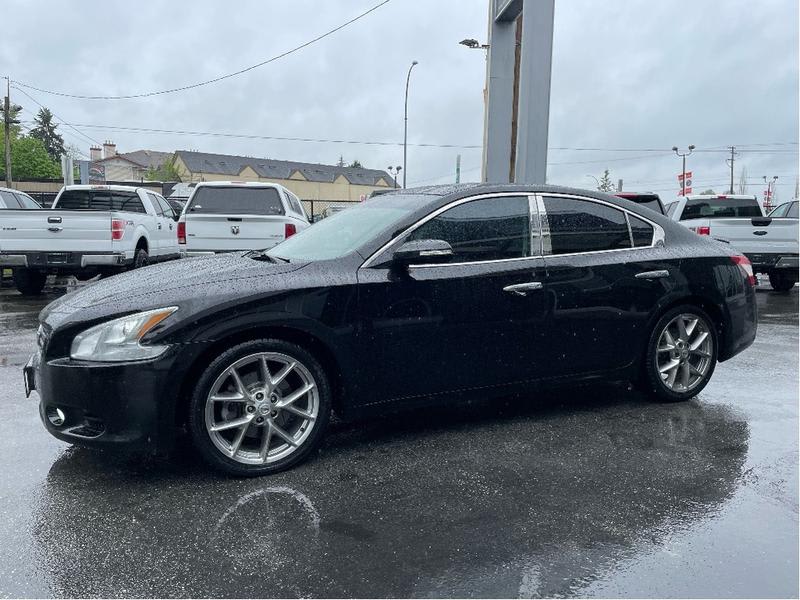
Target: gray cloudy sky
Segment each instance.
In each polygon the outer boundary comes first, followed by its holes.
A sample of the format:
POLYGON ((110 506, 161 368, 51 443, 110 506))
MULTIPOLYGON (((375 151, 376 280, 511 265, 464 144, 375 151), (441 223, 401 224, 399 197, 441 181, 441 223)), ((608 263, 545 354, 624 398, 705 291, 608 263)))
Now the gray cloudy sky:
MULTIPOLYGON (((589 188, 606 167, 630 189, 653 189, 667 198, 676 193, 680 161, 668 149, 694 143, 699 149, 689 160, 695 191, 724 191, 728 175, 724 152, 713 152, 733 143, 741 147, 736 170, 746 166, 753 193, 762 193, 762 175, 779 175, 778 198, 792 197, 798 168, 798 0, 556 0, 554 52, 549 146, 553 148, 665 149, 661 152, 552 149, 549 155, 548 181, 589 188)), ((76 124, 325 139, 402 142, 404 77, 411 60, 420 61, 411 78, 409 142, 477 146, 482 140, 484 65, 483 53, 457 45, 463 37, 486 39, 488 0, 393 0, 340 32, 294 54, 243 75, 198 89, 147 98, 111 101, 71 99, 22 88, 66 122, 76 124)), ((84 95, 123 95, 170 88, 216 77, 274 56, 336 26, 377 4, 379 0, 150 1, 137 3, 4 0, 6 31, 0 38, 0 73, 36 87, 84 95)), ((80 131, 97 140, 114 139, 119 151, 188 149, 334 164, 340 155, 373 168, 402 164, 402 146, 282 141, 136 132, 81 126, 80 131)), ((481 149, 411 147, 409 151, 408 184, 453 181, 456 153, 462 153, 462 180, 479 179, 481 149)), ((33 100, 12 88, 12 99, 26 108, 26 120, 39 108, 33 100)), ((66 140, 88 153, 89 140, 61 125, 66 140)))

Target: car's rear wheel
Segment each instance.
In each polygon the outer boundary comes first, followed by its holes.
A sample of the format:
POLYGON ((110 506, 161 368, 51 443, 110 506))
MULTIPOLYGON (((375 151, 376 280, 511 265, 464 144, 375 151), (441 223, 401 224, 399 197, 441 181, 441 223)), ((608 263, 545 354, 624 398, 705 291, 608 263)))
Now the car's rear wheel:
POLYGON ((717 363, 717 335, 713 321, 705 312, 696 306, 683 305, 670 310, 658 321, 649 339, 645 362, 646 382, 649 390, 658 398, 668 401, 683 401, 695 396, 708 384, 717 363))
POLYGON ((140 247, 136 249, 134 258, 133 267, 135 269, 143 267, 149 265, 149 255, 146 249, 140 247))
POLYGON ((29 296, 36 296, 41 294, 46 283, 47 277, 46 273, 25 268, 13 270, 13 280, 17 289, 22 295, 29 296))
POLYGON ((229 474, 244 476, 266 475, 291 468, 308 457, 322 439, 331 412, 331 393, 325 372, 316 359, 305 349, 295 344, 275 339, 261 339, 240 344, 222 353, 206 368, 195 389, 190 403, 189 426, 195 446, 211 465, 229 474))
POLYGON ((771 287, 776 291, 783 292, 789 291, 794 287, 798 280, 796 272, 782 271, 772 271, 768 273, 771 287))

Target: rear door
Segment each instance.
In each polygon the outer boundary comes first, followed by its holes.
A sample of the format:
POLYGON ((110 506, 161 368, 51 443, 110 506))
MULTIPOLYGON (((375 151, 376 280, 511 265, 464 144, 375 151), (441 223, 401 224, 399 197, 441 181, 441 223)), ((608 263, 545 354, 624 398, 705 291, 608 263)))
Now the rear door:
POLYGON ((163 197, 157 194, 153 194, 160 209, 160 213, 163 218, 163 254, 168 256, 179 254, 179 248, 177 238, 176 226, 177 216, 172 207, 163 197))
POLYGON ((186 250, 191 251, 231 251, 270 248, 284 239, 286 218, 279 191, 273 187, 239 186, 198 186, 185 210, 186 234, 186 250))
POLYGON ((172 214, 170 209, 168 213, 165 213, 165 209, 159 201, 158 197, 154 192, 147 191, 146 195, 151 204, 155 214, 155 229, 151 233, 151 244, 157 248, 157 252, 152 255, 161 256, 171 253, 171 239, 173 236, 172 226, 173 221, 168 215, 172 214))
POLYGON ((561 194, 543 194, 538 201, 546 228, 543 237, 546 285, 552 318, 548 321, 548 332, 551 374, 558 376, 584 374, 625 367, 638 358, 645 349, 648 333, 645 326, 666 289, 679 279, 679 261, 667 258, 659 249, 663 244, 663 230, 653 222, 600 200, 561 194))

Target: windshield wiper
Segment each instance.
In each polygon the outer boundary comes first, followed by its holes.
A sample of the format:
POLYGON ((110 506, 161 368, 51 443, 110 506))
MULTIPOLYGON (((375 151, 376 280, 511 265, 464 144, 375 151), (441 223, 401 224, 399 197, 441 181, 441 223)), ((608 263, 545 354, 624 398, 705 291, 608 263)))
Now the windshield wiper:
POLYGON ((276 263, 280 261, 288 263, 290 260, 280 257, 273 256, 268 254, 266 250, 253 250, 244 254, 243 256, 254 260, 270 262, 276 263))

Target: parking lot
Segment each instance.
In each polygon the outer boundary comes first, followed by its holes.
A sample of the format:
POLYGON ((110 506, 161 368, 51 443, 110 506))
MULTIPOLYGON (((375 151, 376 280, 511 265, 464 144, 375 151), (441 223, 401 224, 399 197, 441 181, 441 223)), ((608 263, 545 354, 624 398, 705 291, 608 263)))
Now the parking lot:
POLYGON ((39 422, 35 398, 24 398, 21 368, 34 348, 37 312, 64 289, 51 289, 43 299, 22 299, 13 289, 0 289, 0 433, 3 443, 0 501, 0 596, 275 596, 445 596, 464 597, 569 596, 760 597, 798 595, 798 293, 779 294, 762 285, 758 290, 759 334, 753 348, 718 367, 712 382, 698 398, 683 404, 655 404, 625 388, 585 387, 496 402, 444 407, 375 420, 334 424, 319 454, 292 471, 261 479, 230 479, 212 473, 185 447, 170 461, 153 461, 71 447, 50 437, 39 422))

